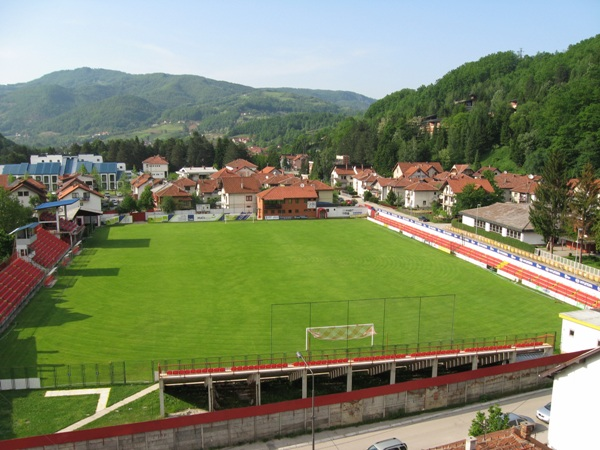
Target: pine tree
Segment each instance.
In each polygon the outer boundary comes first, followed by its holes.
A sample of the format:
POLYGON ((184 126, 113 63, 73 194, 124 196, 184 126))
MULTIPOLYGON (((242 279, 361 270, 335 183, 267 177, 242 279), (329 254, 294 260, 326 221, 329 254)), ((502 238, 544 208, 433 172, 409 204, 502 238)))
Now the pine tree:
POLYGON ((529 214, 529 217, 535 231, 542 236, 547 243, 551 254, 553 251, 554 243, 561 235, 564 231, 566 217, 568 188, 567 183, 566 164, 562 155, 559 151, 555 150, 550 152, 547 158, 541 174, 542 178, 535 192, 535 199, 532 203, 529 214))

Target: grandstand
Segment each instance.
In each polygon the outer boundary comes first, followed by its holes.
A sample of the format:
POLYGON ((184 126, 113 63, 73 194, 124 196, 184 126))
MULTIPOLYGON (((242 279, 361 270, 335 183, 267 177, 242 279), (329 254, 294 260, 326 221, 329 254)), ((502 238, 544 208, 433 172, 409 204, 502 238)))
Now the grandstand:
POLYGON ((578 283, 575 278, 555 279, 548 271, 548 276, 544 276, 532 266, 529 270, 509 256, 498 253, 492 256, 481 248, 469 246, 469 242, 461 241, 447 237, 427 228, 401 220, 397 217, 380 213, 373 209, 370 214, 373 219, 389 227, 449 253, 453 253, 460 258, 485 268, 492 269, 504 277, 542 291, 551 296, 573 305, 588 308, 600 308, 600 299, 588 291, 585 283, 578 283))
MULTIPOLYGON (((15 237, 15 251, 4 268, 0 272, 0 333, 8 328, 18 314, 42 285, 51 286, 55 280, 53 273, 58 265, 65 260, 71 250, 71 245, 50 232, 37 223, 32 223, 16 229, 12 233, 15 237)), ((75 230, 78 225, 68 221, 64 221, 65 227, 75 230)))
POLYGON ((27 301, 39 287, 44 277, 45 271, 30 263, 13 255, 7 266, 0 273, 0 332, 4 330, 27 302, 27 301))

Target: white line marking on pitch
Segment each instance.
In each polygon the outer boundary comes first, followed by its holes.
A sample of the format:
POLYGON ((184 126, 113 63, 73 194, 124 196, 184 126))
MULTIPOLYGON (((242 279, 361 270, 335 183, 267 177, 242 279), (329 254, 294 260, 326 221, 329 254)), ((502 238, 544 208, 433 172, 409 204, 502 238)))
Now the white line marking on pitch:
POLYGON ((96 409, 96 413, 106 408, 108 401, 109 395, 111 388, 95 388, 93 389, 81 389, 71 390, 49 391, 46 392, 45 397, 73 396, 82 395, 99 395, 98 403, 96 409))

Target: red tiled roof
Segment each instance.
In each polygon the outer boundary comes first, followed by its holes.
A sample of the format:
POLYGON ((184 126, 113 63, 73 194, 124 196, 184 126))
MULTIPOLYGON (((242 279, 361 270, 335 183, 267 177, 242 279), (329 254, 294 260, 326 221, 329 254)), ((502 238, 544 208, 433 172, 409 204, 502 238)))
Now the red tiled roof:
POLYGON ((81 189, 91 194, 93 194, 99 197, 102 197, 102 195, 96 191, 90 188, 86 185, 82 183, 71 183, 66 189, 62 189, 57 193, 57 197, 59 200, 70 194, 78 189, 81 189))
POLYGON ((230 162, 226 164, 225 163, 225 167, 236 169, 241 169, 239 168, 247 167, 252 169, 256 169, 258 166, 246 160, 242 159, 237 159, 235 160, 230 162))
POLYGON ((296 185, 294 186, 279 186, 268 189, 259 193, 256 197, 266 200, 278 200, 302 198, 307 199, 316 199, 318 195, 314 187, 305 185, 305 186, 296 185))
MULTIPOLYGON (((528 434, 523 432, 516 427, 513 427, 508 429, 489 433, 476 437, 476 443, 474 447, 477 450, 489 450, 493 449, 512 450, 524 450, 528 449, 549 450, 551 448, 533 438, 528 434)), ((463 450, 467 448, 465 439, 459 441, 427 449, 428 450, 463 450)))
POLYGON ((153 194, 158 198, 163 197, 171 197, 181 199, 183 198, 188 199, 192 199, 189 193, 177 186, 171 183, 164 188, 157 191, 153 194))
POLYGON ((202 179, 198 181, 198 188, 200 193, 210 193, 214 192, 218 190, 218 184, 217 180, 207 179, 202 179))
POLYGON ((304 184, 307 186, 312 186, 317 192, 322 191, 334 191, 334 188, 327 184, 322 182, 319 180, 304 180, 296 177, 294 181, 294 185, 304 184))
POLYGON ((449 185, 452 190, 453 194, 458 194, 462 192, 465 187, 470 184, 475 185, 475 189, 482 188, 486 191, 491 193, 495 191, 487 179, 475 179, 464 175, 460 177, 452 177, 447 179, 445 183, 449 185))
POLYGON ((185 188, 186 187, 193 187, 197 186, 195 181, 185 177, 182 178, 178 178, 177 180, 173 181, 173 184, 179 187, 185 188))
POLYGON ((260 192, 260 183, 257 178, 251 177, 241 177, 227 177, 222 179, 222 185, 225 192, 229 194, 247 194, 256 193, 260 192))
POLYGON ((421 181, 414 182, 411 184, 406 186, 405 189, 407 191, 436 191, 440 190, 434 185, 428 182, 428 181, 423 180, 421 181))
POLYGON ((150 180, 152 179, 151 175, 147 173, 143 173, 137 177, 133 180, 131 182, 132 187, 139 187, 146 183, 150 180))
POLYGON ((227 177, 239 177, 241 176, 237 174, 230 170, 226 168, 221 169, 210 176, 211 179, 217 179, 227 177))
POLYGON ((162 164, 160 165, 167 164, 168 166, 168 161, 161 156, 160 155, 156 155, 148 158, 143 161, 143 163, 148 164, 162 164))

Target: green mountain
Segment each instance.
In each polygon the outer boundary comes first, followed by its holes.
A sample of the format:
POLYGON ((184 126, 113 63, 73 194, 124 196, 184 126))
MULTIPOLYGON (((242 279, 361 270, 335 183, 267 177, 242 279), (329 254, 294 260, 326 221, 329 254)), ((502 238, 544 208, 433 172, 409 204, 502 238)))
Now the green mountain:
POLYGON ((468 62, 449 72, 433 84, 415 89, 405 89, 391 94, 371 105, 362 118, 346 118, 331 132, 325 148, 315 155, 316 176, 326 177, 341 147, 353 163, 371 165, 381 174, 390 174, 397 161, 440 161, 447 170, 454 164, 471 164, 476 168, 490 164, 502 170, 539 174, 549 150, 560 150, 570 164, 572 176, 578 176, 583 165, 589 161, 600 171, 600 35, 570 46, 565 52, 548 53, 526 56, 510 51, 488 55, 475 62, 468 62))
POLYGON ((109 138, 116 135, 144 135, 144 130, 159 124, 178 123, 177 132, 183 137, 191 128, 203 133, 228 133, 234 126, 253 120, 297 113, 326 113, 341 115, 362 113, 373 103, 373 99, 351 92, 283 88, 259 89, 232 83, 217 81, 198 76, 161 74, 132 75, 121 72, 101 69, 81 68, 51 73, 28 83, 0 86, 0 133, 20 143, 37 146, 66 144, 76 141, 86 141, 98 136, 109 138))

